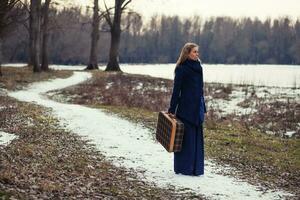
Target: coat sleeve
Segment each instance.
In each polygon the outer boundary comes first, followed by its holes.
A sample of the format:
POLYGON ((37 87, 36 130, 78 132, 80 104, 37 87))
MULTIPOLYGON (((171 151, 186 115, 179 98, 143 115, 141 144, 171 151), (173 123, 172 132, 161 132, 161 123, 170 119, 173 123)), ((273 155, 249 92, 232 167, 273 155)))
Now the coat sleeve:
POLYGON ((183 76, 183 71, 182 67, 176 67, 175 71, 175 75, 173 89, 172 95, 170 103, 170 106, 168 110, 169 113, 175 114, 177 104, 178 104, 180 98, 180 94, 182 82, 183 76))

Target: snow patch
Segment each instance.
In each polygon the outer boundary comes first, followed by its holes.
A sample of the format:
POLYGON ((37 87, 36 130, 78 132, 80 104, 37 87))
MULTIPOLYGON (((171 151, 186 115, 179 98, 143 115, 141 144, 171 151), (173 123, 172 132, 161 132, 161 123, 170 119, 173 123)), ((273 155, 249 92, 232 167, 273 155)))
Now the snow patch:
POLYGON ((242 102, 246 97, 244 93, 245 92, 234 90, 233 90, 231 94, 229 96, 229 100, 227 100, 220 98, 212 98, 211 96, 207 96, 206 98, 209 103, 209 105, 213 107, 214 109, 218 108, 220 111, 220 113, 218 113, 222 116, 225 116, 229 114, 233 114, 233 113, 240 116, 240 115, 244 115, 256 112, 256 109, 251 106, 250 106, 246 108, 239 106, 238 103, 242 102))
POLYGON ((153 89, 156 91, 168 92, 169 91, 166 86, 162 86, 160 87, 158 86, 153 89))
POLYGON ((133 87, 134 90, 141 90, 143 87, 143 83, 141 82, 139 82, 137 86, 133 87))
POLYGON ((6 64, 1 64, 2 67, 12 67, 19 68, 27 66, 27 64, 25 63, 4 63, 6 64))
POLYGON ((297 131, 287 131, 287 132, 283 134, 289 137, 292 137, 296 132, 297 131))
POLYGON ((105 89, 108 89, 112 87, 113 83, 114 82, 108 82, 105 87, 105 89))
POLYGON ((0 132, 0 145, 4 145, 5 146, 9 145, 12 140, 17 138, 17 136, 13 134, 8 133, 1 131, 0 132))
POLYGON ((1 84, 0 86, 0 96, 6 96, 8 91, 6 90, 7 89, 1 88, 1 84))

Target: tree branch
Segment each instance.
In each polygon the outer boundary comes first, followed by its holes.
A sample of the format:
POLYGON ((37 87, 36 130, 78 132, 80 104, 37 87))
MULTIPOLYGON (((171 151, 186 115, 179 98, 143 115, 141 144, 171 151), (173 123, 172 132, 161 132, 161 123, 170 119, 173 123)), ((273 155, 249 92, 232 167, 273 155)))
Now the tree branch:
POLYGON ((106 4, 105 0, 104 1, 104 3, 106 11, 105 11, 103 16, 104 16, 107 22, 111 28, 113 27, 113 23, 110 16, 110 10, 113 8, 108 9, 107 5, 106 4))
POLYGON ((125 3, 121 8, 122 12, 126 7, 132 0, 129 0, 126 2, 125 3))
MULTIPOLYGON (((99 15, 99 20, 102 20, 100 19, 105 18, 105 16, 107 13, 107 11, 102 11, 99 9, 100 14, 99 15)), ((112 11, 113 7, 112 7, 108 9, 109 13, 111 9, 112 11)))

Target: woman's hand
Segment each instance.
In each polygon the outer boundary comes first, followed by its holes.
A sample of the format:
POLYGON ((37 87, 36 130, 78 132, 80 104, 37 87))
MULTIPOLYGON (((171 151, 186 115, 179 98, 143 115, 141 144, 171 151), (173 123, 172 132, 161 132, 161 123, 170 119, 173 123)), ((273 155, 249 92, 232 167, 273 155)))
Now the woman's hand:
POLYGON ((176 116, 172 113, 169 113, 167 114, 173 118, 176 118, 176 116))

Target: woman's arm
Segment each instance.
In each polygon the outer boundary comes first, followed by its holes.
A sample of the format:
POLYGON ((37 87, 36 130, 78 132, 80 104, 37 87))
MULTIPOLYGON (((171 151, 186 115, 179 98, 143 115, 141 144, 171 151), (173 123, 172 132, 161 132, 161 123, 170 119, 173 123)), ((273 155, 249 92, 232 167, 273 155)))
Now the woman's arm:
POLYGON ((181 87, 183 76, 183 71, 182 67, 178 66, 180 67, 176 67, 175 71, 175 75, 173 89, 172 95, 170 103, 170 106, 168 110, 169 113, 175 114, 176 107, 179 101, 180 95, 181 87))

